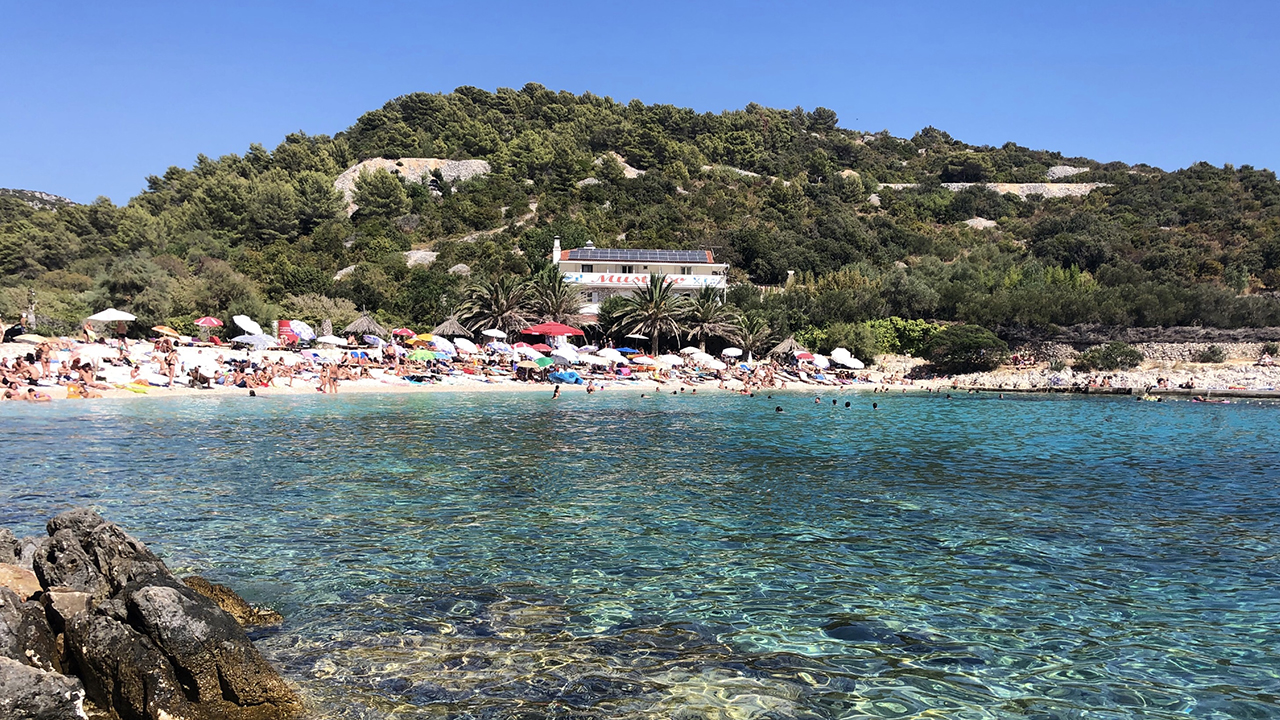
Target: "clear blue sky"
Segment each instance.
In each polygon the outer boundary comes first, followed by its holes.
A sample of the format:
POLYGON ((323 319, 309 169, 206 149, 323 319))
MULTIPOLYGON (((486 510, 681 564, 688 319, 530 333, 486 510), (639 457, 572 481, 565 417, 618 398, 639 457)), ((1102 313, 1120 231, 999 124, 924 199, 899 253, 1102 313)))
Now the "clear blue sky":
POLYGON ((838 112, 841 126, 906 136, 933 124, 966 142, 998 144, 1011 140, 1033 148, 1174 169, 1198 161, 1280 167, 1280 78, 1280 2, 1037 2, 834 2, 828 3, 538 2, 74 2, 4 0, 0 35, 0 186, 43 190, 86 202, 103 194, 122 204, 170 165, 190 166, 196 155, 242 152, 254 141, 273 148, 289 131, 335 134, 392 97, 414 91, 448 91, 463 84, 492 89, 539 82, 551 88, 718 111, 756 103, 780 108, 827 106, 838 112))

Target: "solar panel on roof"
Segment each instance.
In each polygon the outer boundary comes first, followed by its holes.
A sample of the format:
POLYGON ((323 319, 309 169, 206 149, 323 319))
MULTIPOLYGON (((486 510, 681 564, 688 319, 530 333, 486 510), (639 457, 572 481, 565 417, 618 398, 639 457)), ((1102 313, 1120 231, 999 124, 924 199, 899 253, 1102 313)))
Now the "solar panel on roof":
POLYGON ((569 251, 568 258, 572 260, 630 261, 649 262, 679 262, 702 263, 707 262, 707 255, 705 251, 670 250, 645 250, 625 249, 581 248, 569 251))

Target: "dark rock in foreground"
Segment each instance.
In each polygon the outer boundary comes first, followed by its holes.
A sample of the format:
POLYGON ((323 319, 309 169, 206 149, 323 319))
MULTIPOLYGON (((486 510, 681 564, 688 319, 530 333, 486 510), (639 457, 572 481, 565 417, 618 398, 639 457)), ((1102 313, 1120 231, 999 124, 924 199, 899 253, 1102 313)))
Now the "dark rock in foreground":
MULTIPOLYGON (((29 601, 0 586, 0 655, 11 663, 0 667, 0 683, 21 683, 22 693, 0 692, 8 705, 0 706, 0 718, 32 718, 85 717, 64 712, 66 707, 78 707, 83 696, 122 720, 170 718, 188 720, 273 720, 294 716, 302 708, 296 695, 255 649, 241 625, 279 622, 277 614, 255 609, 225 587, 196 578, 200 591, 175 577, 145 545, 91 511, 78 508, 53 518, 47 525, 49 536, 36 549, 32 563, 41 588, 39 602, 29 601), (60 669, 79 679, 57 674, 60 669)), ((0 537, 0 562, 22 551, 9 533, 0 537)))

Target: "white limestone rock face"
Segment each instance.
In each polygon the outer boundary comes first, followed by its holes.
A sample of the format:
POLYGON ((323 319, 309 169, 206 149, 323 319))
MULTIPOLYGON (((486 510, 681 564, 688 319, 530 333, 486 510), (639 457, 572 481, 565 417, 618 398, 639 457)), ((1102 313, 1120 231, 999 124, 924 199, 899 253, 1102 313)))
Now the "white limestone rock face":
POLYGON ((979 217, 975 217, 965 221, 964 224, 970 227, 978 230, 982 230, 995 227, 999 224, 995 221, 979 217))
POLYGON ((451 160, 436 158, 402 158, 394 160, 383 158, 373 158, 361 162, 344 171, 334 182, 334 188, 343 193, 347 204, 346 211, 349 217, 357 208, 354 202, 355 183, 361 172, 383 169, 398 175, 410 182, 421 182, 430 176, 433 171, 438 170, 446 181, 459 182, 482 176, 491 172, 491 167, 488 162, 481 160, 451 160))

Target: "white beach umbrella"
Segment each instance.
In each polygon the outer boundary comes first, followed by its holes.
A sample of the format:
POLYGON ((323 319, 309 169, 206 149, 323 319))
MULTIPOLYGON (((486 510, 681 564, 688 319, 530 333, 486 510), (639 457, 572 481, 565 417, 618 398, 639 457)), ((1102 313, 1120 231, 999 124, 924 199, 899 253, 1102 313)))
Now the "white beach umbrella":
POLYGON ((544 355, 530 347, 521 347, 515 349, 518 354, 531 360, 537 360, 545 357, 544 355))
POLYGON ((594 366, 607 366, 613 362, 615 362, 607 358, 596 355, 586 354, 584 355, 579 355, 579 360, 594 366))
POLYGON ((458 350, 461 352, 473 354, 478 352, 478 347, 469 339, 459 337, 454 339, 454 343, 458 350))
POLYGON ((439 351, 449 354, 456 354, 457 350, 455 348, 454 343, 452 343, 447 339, 441 336, 434 336, 430 343, 439 351))
POLYGON ((561 346, 551 351, 550 355, 554 357, 559 357, 563 358, 571 363, 576 363, 580 361, 580 355, 572 346, 561 346))
POLYGON ((847 348, 841 347, 836 347, 831 351, 830 356, 833 360, 837 360, 842 357, 846 358, 851 357, 851 352, 847 348))
POLYGON ((607 348, 597 351, 599 356, 613 359, 624 359, 621 353, 613 348, 607 348))
POLYGON ((846 356, 836 357, 833 352, 832 361, 843 366, 855 369, 862 369, 866 366, 859 360, 850 356, 846 356))
POLYGON ((690 355, 689 359, 693 362, 701 364, 705 364, 716 359, 708 353, 699 351, 690 355))
POLYGON ((735 347, 730 347, 723 350, 721 354, 727 357, 739 357, 743 354, 743 350, 739 348, 735 347))
POLYGON ((727 369, 728 365, 723 362, 718 360, 712 359, 710 362, 706 363, 706 366, 711 369, 719 371, 727 369))
POLYGON ((826 357, 820 354, 815 353, 812 362, 817 367, 823 369, 830 367, 831 361, 826 357))
POLYGON ((644 334, 632 333, 634 334, 629 334, 624 337, 631 339, 647 340, 650 338, 644 334))
POLYGON ((649 356, 642 355, 631 358, 632 363, 638 366, 651 367, 657 364, 655 359, 649 356))
POLYGON ((687 355, 702 352, 700 348, 691 346, 683 348, 679 352, 683 355, 687 355))
POLYGON ((260 333, 256 334, 248 334, 235 337, 231 341, 250 345, 256 349, 261 350, 276 344, 276 338, 263 334, 260 333))
POLYGON ((243 315, 235 315, 232 319, 235 324, 244 330, 247 334, 254 335, 264 335, 262 327, 247 316, 243 315))
POLYGON ((316 338, 316 342, 320 343, 336 345, 341 345, 346 343, 345 339, 331 335, 323 335, 316 338))
POLYGON ((131 321, 136 320, 136 316, 123 311, 112 308, 105 310, 88 317, 87 321, 104 322, 131 321))
POLYGON ((316 339, 316 333, 308 324, 300 320, 289 321, 289 326, 293 333, 297 335, 300 340, 309 341, 316 339))
POLYGON ((489 337, 496 338, 506 338, 507 334, 503 331, 497 328, 484 330, 481 334, 489 337))
POLYGON ((684 359, 677 355, 669 354, 665 354, 655 358, 659 365, 664 365, 672 367, 680 366, 684 364, 684 359))

